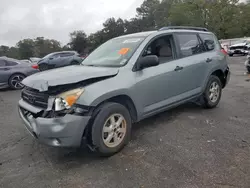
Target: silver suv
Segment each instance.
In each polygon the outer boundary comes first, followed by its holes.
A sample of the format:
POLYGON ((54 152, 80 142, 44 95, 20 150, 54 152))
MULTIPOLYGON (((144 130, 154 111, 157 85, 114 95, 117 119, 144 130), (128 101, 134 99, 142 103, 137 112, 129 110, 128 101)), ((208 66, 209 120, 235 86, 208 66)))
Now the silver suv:
POLYGON ((92 150, 106 156, 114 154, 123 148, 129 141, 132 123, 136 122, 189 101, 198 100, 207 108, 213 108, 219 103, 223 89, 228 82, 230 74, 225 54, 214 34, 204 28, 184 27, 166 27, 157 31, 137 33, 118 37, 110 40, 102 45, 89 55, 81 64, 39 73, 26 78, 22 83, 27 87, 23 89, 19 103, 19 113, 29 132, 43 144, 58 147, 79 147, 83 144, 87 144, 92 150))

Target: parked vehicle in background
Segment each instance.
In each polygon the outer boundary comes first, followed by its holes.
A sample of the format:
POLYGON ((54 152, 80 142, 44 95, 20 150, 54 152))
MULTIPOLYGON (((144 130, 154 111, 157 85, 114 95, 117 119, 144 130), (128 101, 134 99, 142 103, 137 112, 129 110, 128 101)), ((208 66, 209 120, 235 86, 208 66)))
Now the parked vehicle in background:
POLYGON ((42 58, 32 57, 31 56, 30 60, 32 63, 37 64, 41 59, 42 58))
POLYGON ((4 88, 9 87, 13 89, 21 89, 24 87, 22 83, 21 83, 24 78, 33 74, 39 72, 38 67, 37 65, 34 65, 14 59, 5 57, 0 57, 0 88, 4 88))
POLYGON ((229 56, 232 56, 236 54, 241 55, 247 55, 249 53, 250 45, 250 44, 245 42, 246 43, 241 43, 235 44, 230 46, 227 52, 229 56))
POLYGON ((217 106, 221 98, 222 90, 229 80, 230 74, 226 59, 226 55, 220 45, 215 35, 204 28, 188 27, 167 27, 157 31, 145 32, 122 36, 109 40, 85 58, 82 64, 39 73, 23 80, 24 87, 19 104, 19 113, 30 133, 42 143, 56 147, 78 147, 84 143, 103 156, 111 155, 121 150, 129 141, 132 123, 136 122, 189 101, 199 100, 205 108, 213 108, 217 106))
POLYGON ((72 65, 79 65, 82 61, 82 59, 77 52, 73 51, 60 51, 62 52, 57 52, 49 54, 44 57, 38 62, 39 70, 44 71, 50 69, 67 66, 72 65))
POLYGON ((26 59, 24 59, 20 61, 25 62, 31 64, 32 62, 33 61, 26 59))

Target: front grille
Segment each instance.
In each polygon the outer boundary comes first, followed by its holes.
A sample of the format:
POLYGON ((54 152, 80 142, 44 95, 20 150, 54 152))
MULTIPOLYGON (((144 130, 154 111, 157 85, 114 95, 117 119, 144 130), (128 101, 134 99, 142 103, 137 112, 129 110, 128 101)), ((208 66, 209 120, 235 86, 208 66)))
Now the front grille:
POLYGON ((34 106, 40 107, 45 109, 46 107, 47 109, 48 100, 49 96, 48 94, 43 92, 38 92, 40 91, 27 87, 25 87, 22 92, 21 96, 23 100, 30 104, 34 106))

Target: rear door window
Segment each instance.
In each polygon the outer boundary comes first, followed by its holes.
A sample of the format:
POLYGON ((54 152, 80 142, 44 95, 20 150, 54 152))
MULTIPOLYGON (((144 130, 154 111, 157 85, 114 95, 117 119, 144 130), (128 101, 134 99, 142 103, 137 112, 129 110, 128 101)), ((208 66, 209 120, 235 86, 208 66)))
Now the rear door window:
POLYGON ((196 33, 180 33, 176 34, 176 35, 179 46, 182 58, 183 57, 185 57, 190 56, 204 52, 204 47, 201 43, 196 33))
POLYGON ((60 57, 69 57, 74 55, 74 53, 69 52, 67 53, 62 53, 61 52, 60 57))
POLYGON ((0 59, 0 67, 4 67, 6 65, 6 61, 2 59, 0 59))
POLYGON ((17 62, 11 61, 7 61, 6 64, 6 66, 14 66, 18 64, 17 62))
POLYGON ((215 40, 213 35, 212 34, 208 34, 200 33, 199 35, 203 43, 206 50, 207 51, 211 51, 215 49, 215 40))

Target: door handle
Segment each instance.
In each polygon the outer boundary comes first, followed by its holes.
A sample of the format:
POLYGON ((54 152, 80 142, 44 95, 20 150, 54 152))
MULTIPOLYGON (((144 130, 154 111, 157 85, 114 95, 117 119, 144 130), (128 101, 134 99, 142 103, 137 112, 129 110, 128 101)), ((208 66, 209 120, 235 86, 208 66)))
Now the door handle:
POLYGON ((208 63, 209 63, 213 60, 211 58, 207 58, 206 61, 208 63))
POLYGON ((174 70, 175 71, 179 71, 183 69, 183 67, 177 66, 176 67, 174 70))
POLYGON ((11 69, 9 68, 0 68, 0 70, 6 71, 11 69))

